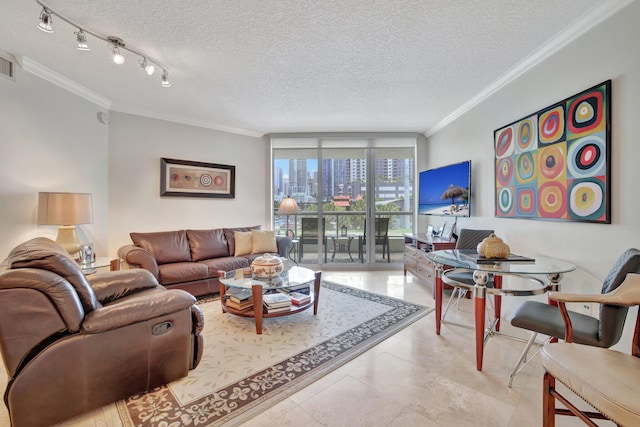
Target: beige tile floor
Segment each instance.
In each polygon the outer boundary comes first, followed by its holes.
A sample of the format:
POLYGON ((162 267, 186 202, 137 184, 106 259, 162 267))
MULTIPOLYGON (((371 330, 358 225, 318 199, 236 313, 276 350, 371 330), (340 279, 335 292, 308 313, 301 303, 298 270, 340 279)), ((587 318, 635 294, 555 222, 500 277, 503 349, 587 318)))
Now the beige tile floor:
MULTIPOLYGON (((243 426, 403 426, 476 426, 527 427, 541 425, 541 400, 542 370, 538 356, 516 377, 512 388, 507 387, 508 377, 525 343, 496 335, 490 339, 485 351, 483 372, 475 370, 474 330, 450 324, 443 325, 440 337, 435 335, 434 314, 430 314, 333 372, 247 422, 243 426)), ((413 301, 433 307, 432 292, 426 285, 409 274, 405 278, 401 271, 373 271, 359 272, 323 271, 323 279, 413 301)), ((447 320, 471 325, 473 310, 470 300, 463 300, 458 310, 453 309, 447 316, 447 320)), ((556 426, 577 426, 582 424, 574 417, 557 417, 556 426)), ((527 333, 511 327, 507 321, 503 321, 502 332, 526 337, 527 333)))

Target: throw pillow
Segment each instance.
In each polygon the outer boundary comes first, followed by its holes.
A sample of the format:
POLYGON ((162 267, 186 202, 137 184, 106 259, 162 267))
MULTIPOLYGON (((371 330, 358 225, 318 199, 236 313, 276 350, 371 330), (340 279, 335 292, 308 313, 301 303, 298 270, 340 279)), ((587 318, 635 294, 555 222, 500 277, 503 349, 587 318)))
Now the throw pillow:
POLYGON ((252 230, 252 254, 261 253, 277 253, 278 250, 276 242, 275 231, 252 230))
POLYGON ((235 247, 235 251, 234 256, 238 256, 251 254, 252 250, 252 231, 243 232, 239 231, 235 231, 234 233, 235 247))

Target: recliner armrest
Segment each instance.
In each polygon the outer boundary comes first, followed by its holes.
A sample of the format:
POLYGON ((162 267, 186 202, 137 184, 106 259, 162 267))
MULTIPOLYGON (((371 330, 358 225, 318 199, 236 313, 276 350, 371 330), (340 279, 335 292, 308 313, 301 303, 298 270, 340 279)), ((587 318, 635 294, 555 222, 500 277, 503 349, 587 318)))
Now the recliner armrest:
POLYGON ((145 293, 122 302, 123 303, 115 303, 95 310, 87 315, 82 325, 82 329, 88 333, 99 333, 115 329, 177 312, 189 308, 195 303, 196 299, 192 295, 185 291, 179 290, 168 290, 165 292, 154 293, 150 295, 145 293))
POLYGON ((551 300, 568 303, 585 302, 624 306, 631 306, 640 305, 640 274, 634 273, 629 273, 621 285, 611 292, 603 294, 581 294, 558 292, 550 292, 549 297, 551 300))
POLYGON ((144 269, 131 269, 118 271, 99 273, 87 276, 87 278, 98 300, 102 304, 107 304, 125 296, 139 292, 143 290, 157 287, 158 283, 154 276, 148 271, 144 269))
POLYGON ((153 274, 155 278, 159 281, 159 271, 157 262, 151 253, 141 248, 134 245, 126 245, 119 248, 118 253, 118 257, 125 260, 127 264, 147 270, 153 274))

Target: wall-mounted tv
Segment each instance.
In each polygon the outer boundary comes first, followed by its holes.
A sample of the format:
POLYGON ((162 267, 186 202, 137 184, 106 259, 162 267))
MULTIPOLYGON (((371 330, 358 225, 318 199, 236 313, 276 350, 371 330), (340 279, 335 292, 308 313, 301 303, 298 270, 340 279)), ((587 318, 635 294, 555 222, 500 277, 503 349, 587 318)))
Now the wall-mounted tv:
POLYGON ((417 213, 427 215, 437 215, 458 216, 469 217, 470 213, 471 171, 471 160, 462 162, 420 172, 419 177, 419 209, 417 213))

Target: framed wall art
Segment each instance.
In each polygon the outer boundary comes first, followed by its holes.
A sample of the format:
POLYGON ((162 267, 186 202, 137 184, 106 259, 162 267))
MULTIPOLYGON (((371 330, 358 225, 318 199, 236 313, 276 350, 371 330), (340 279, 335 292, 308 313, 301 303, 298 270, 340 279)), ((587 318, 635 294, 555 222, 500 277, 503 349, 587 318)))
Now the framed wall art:
POLYGON ((493 131, 494 133, 495 163, 495 217, 520 218, 601 223, 611 224, 611 79, 493 131))
POLYGON ((165 158, 161 158, 161 196, 227 198, 235 198, 235 166, 165 158))

